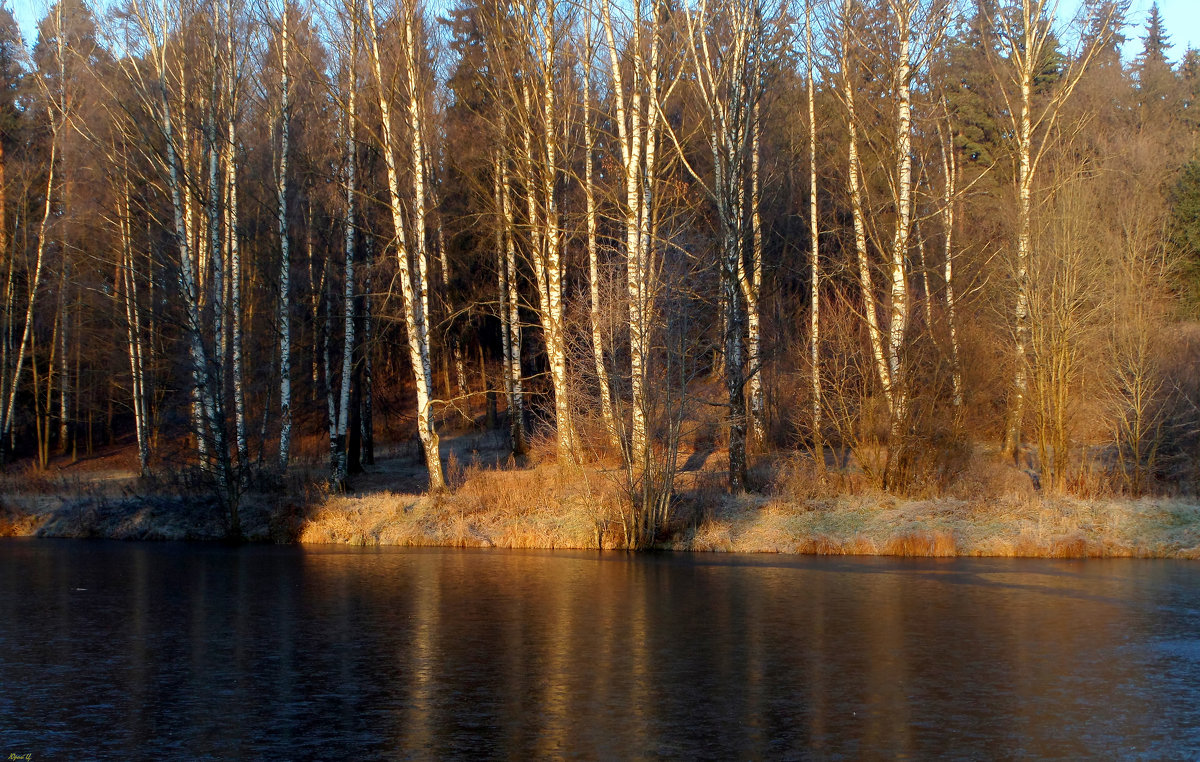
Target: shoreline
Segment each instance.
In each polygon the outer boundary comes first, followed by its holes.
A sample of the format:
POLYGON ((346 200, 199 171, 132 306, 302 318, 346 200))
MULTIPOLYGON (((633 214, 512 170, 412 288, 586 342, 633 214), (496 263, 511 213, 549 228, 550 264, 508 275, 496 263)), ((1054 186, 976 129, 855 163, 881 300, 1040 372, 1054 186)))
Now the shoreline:
MULTIPOLYGON (((795 495, 779 489, 731 497, 716 489, 712 473, 693 474, 691 489, 681 490, 675 523, 654 549, 671 551, 922 557, 1142 558, 1200 559, 1200 501, 1173 497, 1089 498, 1019 493, 987 499, 952 497, 905 499, 882 493, 795 495)), ((619 500, 597 470, 567 477, 550 464, 519 470, 469 469, 454 492, 436 495, 376 489, 347 494, 249 493, 243 499, 244 538, 249 543, 269 543, 565 549, 624 549, 619 500)), ((224 528, 212 503, 165 493, 137 494, 128 487, 107 492, 90 486, 70 494, 0 495, 0 536, 225 541, 224 528)))

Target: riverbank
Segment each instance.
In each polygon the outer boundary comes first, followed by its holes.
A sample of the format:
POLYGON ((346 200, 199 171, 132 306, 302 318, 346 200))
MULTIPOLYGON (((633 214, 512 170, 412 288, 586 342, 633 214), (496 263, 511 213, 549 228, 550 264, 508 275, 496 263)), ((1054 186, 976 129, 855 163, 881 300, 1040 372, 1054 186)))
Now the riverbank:
MULTIPOLYGON (((926 499, 905 499, 875 491, 852 479, 816 484, 811 473, 797 473, 796 460, 761 463, 758 469, 759 490, 736 498, 723 493, 718 453, 711 453, 680 475, 676 518, 658 546, 665 550, 833 555, 1200 558, 1200 503, 1191 499, 1047 496, 1009 474, 973 488, 980 496, 959 490, 926 499)), ((614 466, 561 469, 554 463, 500 467, 483 455, 465 468, 451 458, 448 470, 453 491, 442 495, 421 494, 419 465, 400 455, 383 459, 346 494, 328 494, 313 474, 297 473, 283 489, 246 494, 242 502, 243 530, 248 541, 384 545, 570 549, 623 548, 619 472, 614 466)), ((47 478, 22 492, 12 475, 0 487, 0 535, 165 540, 217 540, 225 530, 217 506, 181 485, 142 481, 114 466, 56 480, 47 478)))
MULTIPOLYGON (((1105 557, 1200 558, 1200 507, 1193 501, 1157 498, 1080 500, 1068 497, 1012 497, 980 502, 946 497, 910 501, 882 494, 796 499, 781 495, 750 495, 734 498, 722 495, 706 505, 684 501, 685 513, 660 547, 667 550, 835 555, 1051 557, 1056 558, 1105 557)), ((394 494, 333 497, 318 508, 305 524, 299 540, 305 543, 523 548, 621 548, 623 540, 618 510, 589 503, 586 489, 575 488, 558 495, 544 494, 519 510, 510 505, 506 494, 527 494, 490 480, 465 494, 441 497, 394 494)), ((547 494, 555 492, 551 479, 536 480, 547 494)))

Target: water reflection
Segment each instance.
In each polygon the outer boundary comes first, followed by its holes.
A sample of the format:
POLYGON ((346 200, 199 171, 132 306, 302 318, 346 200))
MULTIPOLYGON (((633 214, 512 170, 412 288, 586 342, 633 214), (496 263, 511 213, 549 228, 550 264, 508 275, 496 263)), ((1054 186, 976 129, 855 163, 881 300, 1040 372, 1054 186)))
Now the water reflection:
POLYGON ((48 758, 136 752, 138 757, 318 757, 351 751, 377 756, 443 757, 484 753, 514 757, 796 757, 1066 756, 1193 757, 1200 754, 1200 568, 1187 562, 831 559, 476 551, 243 548, 6 540, 0 556, 0 749, 48 758))

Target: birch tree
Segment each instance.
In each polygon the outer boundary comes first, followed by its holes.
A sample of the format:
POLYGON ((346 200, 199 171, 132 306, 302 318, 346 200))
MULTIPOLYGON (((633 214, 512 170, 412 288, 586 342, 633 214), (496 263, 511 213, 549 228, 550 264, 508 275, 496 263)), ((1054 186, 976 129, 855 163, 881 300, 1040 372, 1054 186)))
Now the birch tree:
MULTIPOLYGON (((60 87, 59 98, 53 99, 48 92, 43 92, 44 106, 50 131, 44 197, 32 265, 26 276, 25 308, 14 360, 0 364, 0 455, 4 452, 11 435, 18 390, 33 335, 33 327, 47 251, 47 240, 53 204, 59 145, 66 116, 65 90, 60 87)), ((55 6, 54 24, 56 29, 55 65, 58 69, 60 78, 65 78, 66 54, 62 23, 61 3, 55 6)), ((13 314, 14 296, 18 287, 15 275, 15 257, 11 257, 6 275, 6 317, 13 314)), ((15 326, 5 325, 6 338, 15 326)))
POLYGON ((335 413, 329 416, 331 455, 331 483, 343 489, 347 479, 348 449, 348 430, 350 414, 351 383, 353 372, 353 351, 355 344, 355 289, 354 256, 356 247, 358 198, 357 146, 355 132, 358 116, 357 98, 358 84, 357 67, 359 32, 357 7, 351 10, 348 48, 345 54, 344 134, 345 152, 344 162, 345 214, 343 237, 344 271, 344 305, 343 348, 340 391, 335 413))
POLYGON ((147 349, 142 323, 142 311, 138 290, 139 278, 133 244, 132 225, 132 210, 130 185, 127 164, 122 177, 121 207, 117 221, 119 231, 120 251, 119 269, 121 274, 119 283, 126 325, 127 350, 130 367, 131 391, 131 405, 133 409, 138 453, 139 475, 146 476, 149 470, 150 450, 150 409, 146 369, 147 349))
POLYGON ((815 104, 814 53, 812 37, 813 11, 813 0, 807 0, 805 7, 805 50, 807 97, 809 176, 810 309, 810 329, 809 333, 812 406, 811 416, 814 456, 819 468, 824 468, 822 424, 822 391, 820 355, 820 301, 821 271, 817 185, 817 134, 815 104))
POLYGON ((836 42, 840 83, 839 94, 845 110, 848 138, 848 183, 853 223, 858 283, 871 354, 887 411, 888 443, 883 485, 893 487, 902 474, 909 423, 909 373, 906 344, 911 306, 907 269, 913 230, 914 173, 913 168, 913 90, 915 76, 924 70, 948 23, 946 4, 940 0, 890 0, 885 4, 888 23, 882 32, 889 36, 869 45, 858 30, 865 26, 863 10, 854 0, 844 0, 836 21, 836 42), (895 109, 892 134, 885 139, 885 168, 892 222, 891 242, 877 241, 871 245, 860 143, 860 118, 856 95, 867 72, 877 75, 880 70, 887 73, 883 80, 895 109), (878 298, 873 274, 872 249, 885 251, 886 299, 878 298))
POLYGON ((280 150, 277 171, 277 217, 280 252, 278 313, 281 427, 279 449, 279 466, 282 471, 287 469, 290 453, 292 423, 291 366, 291 316, 290 271, 291 267, 287 196, 288 192, 289 133, 291 113, 290 105, 288 47, 289 9, 286 2, 282 12, 279 39, 280 73, 280 96, 279 129, 280 150))
POLYGON ((958 333, 958 308, 954 278, 954 256, 956 213, 960 184, 960 172, 959 161, 953 141, 954 131, 948 109, 942 104, 946 115, 945 121, 938 123, 939 152, 944 183, 940 215, 943 231, 943 272, 948 336, 950 343, 953 391, 956 425, 961 422, 964 399, 964 391, 958 333))
POLYGON ((1063 71, 1049 93, 1038 94, 1036 81, 1055 53, 1060 37, 1056 28, 1057 3, 1050 0, 1014 0, 1000 5, 993 19, 1003 58, 990 58, 1003 100, 1009 128, 1015 174, 1016 208, 1016 237, 1012 267, 1015 295, 1011 326, 1014 338, 1015 361, 1013 381, 1002 450, 1008 457, 1016 458, 1020 451, 1024 413, 1029 390, 1031 260, 1033 241, 1032 215, 1039 170, 1060 124, 1063 108, 1073 94, 1087 68, 1116 32, 1112 24, 1120 8, 1120 3, 1104 3, 1095 10, 1099 17, 1091 22, 1096 34, 1079 36, 1079 46, 1067 56, 1063 71))
POLYGON ((532 272, 537 299, 533 306, 541 327, 554 397, 555 436, 559 461, 565 464, 578 458, 578 448, 572 420, 566 344, 566 267, 561 199, 568 178, 564 145, 565 118, 561 108, 559 79, 564 69, 562 58, 564 18, 556 0, 522 0, 517 3, 492 7, 487 15, 487 55, 494 105, 499 112, 500 137, 511 160, 510 175, 524 198, 523 214, 522 241, 532 272))
POLYGON ((862 64, 858 54, 858 45, 854 30, 861 17, 861 10, 856 0, 843 0, 840 11, 835 20, 835 43, 838 62, 838 95, 843 105, 847 131, 847 187, 850 203, 853 228, 854 248, 859 289, 873 363, 888 410, 893 408, 891 377, 884 353, 884 347, 868 249, 862 182, 862 170, 859 152, 859 124, 857 94, 862 64))
POLYGON ((624 39, 619 36, 612 2, 604 0, 600 7, 600 25, 607 51, 611 110, 607 121, 616 127, 608 139, 618 145, 615 158, 620 171, 613 177, 616 202, 614 221, 617 238, 623 238, 629 343, 629 422, 626 428, 624 413, 614 415, 614 421, 623 433, 621 446, 629 504, 624 520, 626 540, 632 548, 651 544, 668 521, 673 490, 683 383, 672 375, 678 362, 669 346, 670 320, 659 303, 666 287, 662 278, 670 233, 662 235, 666 212, 663 195, 668 185, 661 148, 670 129, 665 111, 680 78, 674 75, 679 53, 667 49, 668 6, 658 0, 634 3, 629 8, 624 39), (660 442, 652 440, 652 428, 665 434, 660 442))
POLYGON ((742 0, 717 8, 702 0, 694 10, 687 9, 688 53, 706 123, 706 130, 714 168, 711 181, 706 181, 693 171, 694 178, 701 183, 716 209, 719 226, 717 245, 723 314, 723 341, 724 379, 729 408, 729 487, 734 494, 745 490, 747 416, 745 386, 747 380, 744 355, 747 308, 745 303, 756 299, 752 280, 748 285, 746 262, 751 216, 745 205, 746 189, 752 170, 756 110, 763 95, 766 61, 772 54, 771 45, 776 39, 772 25, 776 20, 760 0, 742 0))
POLYGON ((230 275, 230 344, 232 364, 231 370, 235 413, 235 441, 239 464, 243 471, 248 467, 250 460, 246 423, 247 417, 243 366, 244 362, 241 241, 239 237, 238 150, 239 84, 239 60, 237 54, 235 12, 233 0, 225 0, 225 75, 224 86, 228 101, 226 109, 226 129, 223 160, 226 170, 225 221, 226 251, 229 257, 230 275))
POLYGON ((382 38, 374 0, 367 0, 367 53, 375 78, 380 116, 379 141, 387 176, 389 207, 393 224, 395 246, 410 360, 416 383, 418 431, 425 457, 431 491, 439 491, 445 488, 433 413, 432 376, 427 318, 429 257, 426 231, 425 130, 422 84, 418 76, 417 26, 421 20, 420 12, 410 5, 398 10, 392 21, 398 28, 400 58, 395 71, 385 72, 381 46, 382 38), (403 97, 407 135, 405 164, 409 169, 411 194, 406 205, 403 195, 399 152, 401 143, 392 119, 392 109, 396 99, 403 97), (406 206, 412 213, 406 216, 406 206))
POLYGON ((499 307, 502 335, 503 371, 508 417, 510 446, 514 454, 524 454, 527 450, 525 435, 525 412, 521 354, 522 340, 516 247, 514 240, 515 226, 507 155, 504 148, 498 147, 494 150, 493 173, 493 189, 496 214, 496 239, 499 307))
MULTIPOLYGON (((224 269, 212 260, 221 250, 219 228, 211 221, 218 217, 214 159, 219 150, 215 134, 217 93, 215 84, 209 94, 206 141, 210 152, 208 192, 204 199, 209 206, 209 232, 201 237, 197 230, 203 226, 188 223, 196 209, 188 202, 196 188, 194 169, 185 161, 189 154, 187 130, 176 131, 176 118, 195 97, 186 75, 191 64, 178 36, 189 20, 187 8, 162 2, 158 7, 132 0, 127 17, 126 40, 131 49, 142 51, 146 67, 127 57, 120 65, 141 109, 158 132, 162 148, 147 154, 162 178, 170 204, 173 237, 179 260, 178 272, 193 403, 192 424, 200 467, 214 479, 217 495, 225 509, 229 534, 239 536, 238 489, 227 443, 220 368, 223 357, 218 346, 223 334, 221 297, 224 289, 214 289, 213 284, 224 269), (199 266, 196 253, 206 250, 204 267, 199 266), (206 306, 213 318, 207 321, 203 317, 206 306)), ((212 82, 220 80, 215 64, 210 73, 212 82)), ((210 51, 214 63, 217 42, 213 39, 210 51)))
POLYGON ((600 396, 602 415, 610 446, 620 448, 619 431, 615 416, 610 381, 605 359, 603 332, 601 326, 600 265, 599 258, 597 193, 593 167, 596 147, 596 126, 594 122, 592 101, 593 81, 593 63, 595 56, 595 43, 592 30, 592 15, 584 14, 584 50, 581 60, 583 76, 582 89, 582 122, 584 138, 584 185, 586 228, 586 246, 588 255, 590 308, 589 312, 593 357, 600 396))

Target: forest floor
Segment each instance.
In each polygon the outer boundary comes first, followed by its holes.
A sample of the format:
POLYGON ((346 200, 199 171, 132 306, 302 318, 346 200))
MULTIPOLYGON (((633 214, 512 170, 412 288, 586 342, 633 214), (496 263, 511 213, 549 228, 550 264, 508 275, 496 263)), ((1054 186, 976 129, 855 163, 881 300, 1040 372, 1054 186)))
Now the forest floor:
MULTIPOLYGON (((872 488, 865 478, 846 469, 815 472, 811 458, 761 455, 751 467, 751 491, 735 498, 725 493, 724 452, 714 447, 681 452, 675 517, 658 546, 669 550, 913 556, 1137 557, 1200 558, 1200 501, 1178 497, 1052 496, 1038 491, 1029 475, 981 451, 953 483, 926 497, 897 497, 872 488)), ((349 492, 334 495, 323 485, 318 457, 301 458, 282 487, 250 491, 241 499, 243 532, 250 541, 517 548, 620 548, 623 544, 621 512, 622 473, 617 462, 560 468, 551 455, 536 453, 519 464, 509 457, 502 431, 467 431, 441 440, 450 492, 425 495, 423 466, 412 443, 380 452, 376 463, 354 478, 349 492)), ((224 517, 204 490, 180 477, 137 478, 133 448, 118 445, 76 462, 58 461, 45 471, 16 467, 0 477, 0 536, 101 537, 124 539, 221 539, 225 533, 224 517)))

